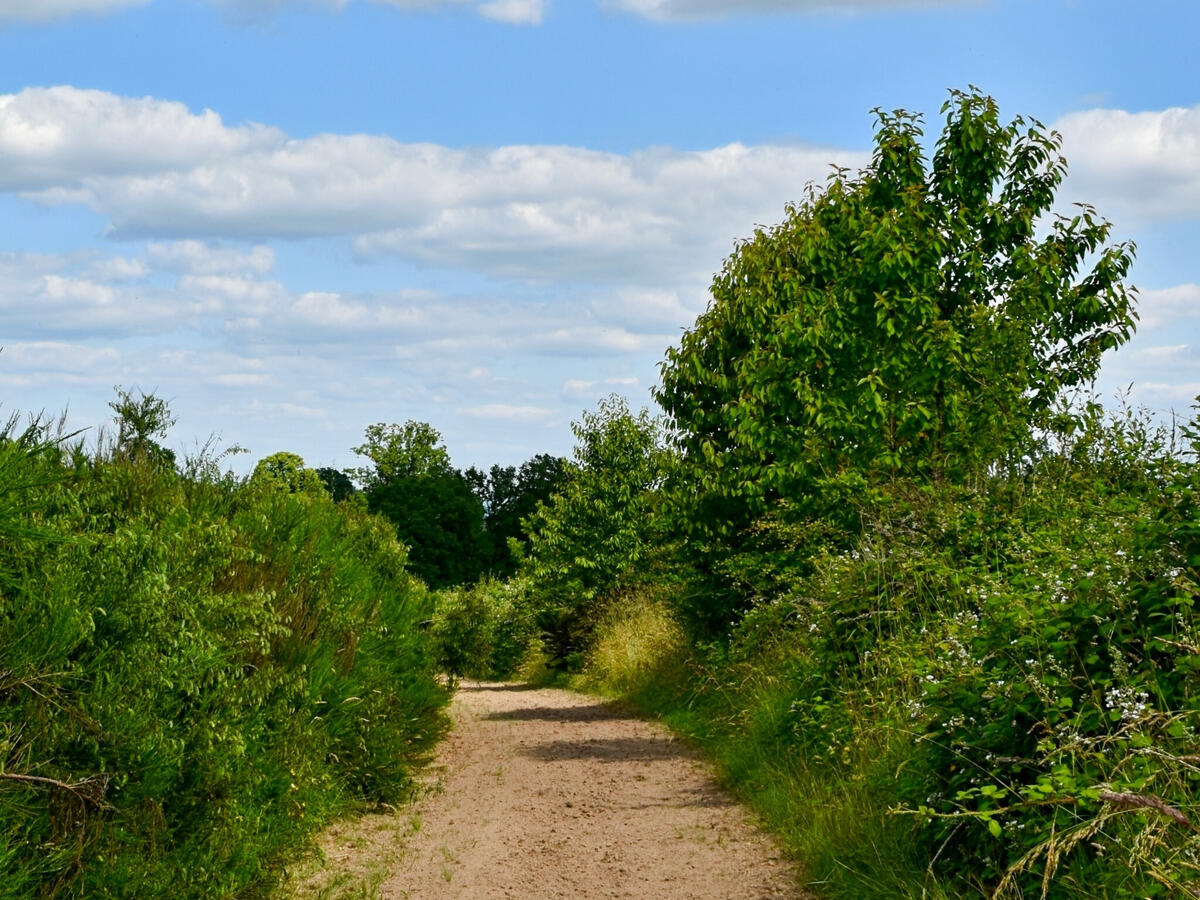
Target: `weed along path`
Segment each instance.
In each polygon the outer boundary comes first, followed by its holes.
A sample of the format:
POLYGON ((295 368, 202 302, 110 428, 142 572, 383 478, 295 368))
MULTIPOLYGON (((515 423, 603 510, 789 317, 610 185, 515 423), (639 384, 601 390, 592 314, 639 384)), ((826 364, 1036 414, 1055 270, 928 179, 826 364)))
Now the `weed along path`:
POLYGON ((462 683, 450 711, 455 722, 431 774, 431 789, 416 805, 392 815, 374 815, 330 829, 322 841, 325 863, 292 890, 299 897, 375 896, 385 898, 709 898, 759 900, 801 897, 794 872, 769 841, 716 785, 694 754, 655 725, 623 715, 593 699, 563 691, 506 684, 462 683))

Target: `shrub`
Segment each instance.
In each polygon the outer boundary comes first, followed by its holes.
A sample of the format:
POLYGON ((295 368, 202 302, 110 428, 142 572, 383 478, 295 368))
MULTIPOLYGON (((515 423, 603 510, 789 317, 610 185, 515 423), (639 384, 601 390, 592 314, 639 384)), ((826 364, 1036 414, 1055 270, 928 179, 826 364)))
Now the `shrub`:
POLYGON ((416 624, 429 614, 425 588, 405 572, 405 552, 388 523, 319 495, 292 494, 191 467, 196 477, 178 475, 160 456, 119 452, 110 458, 56 445, 44 430, 0 439, 0 532, 0 648, 0 895, 15 897, 261 896, 312 830, 360 802, 394 802, 406 795, 411 771, 442 732, 445 700, 416 624))

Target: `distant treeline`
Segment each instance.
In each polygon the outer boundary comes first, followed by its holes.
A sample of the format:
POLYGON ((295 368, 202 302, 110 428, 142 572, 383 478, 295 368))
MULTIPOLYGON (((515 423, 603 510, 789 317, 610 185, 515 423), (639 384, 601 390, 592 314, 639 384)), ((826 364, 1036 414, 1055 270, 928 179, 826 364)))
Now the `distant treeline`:
POLYGON ((409 548, 411 571, 433 588, 472 583, 484 576, 503 578, 513 575, 529 538, 522 522, 558 489, 566 473, 566 459, 538 453, 518 467, 494 465, 486 472, 473 467, 461 471, 453 467, 439 432, 429 424, 410 420, 402 425, 380 423, 366 428, 365 442, 354 450, 368 459, 372 465, 343 471, 321 467, 306 476, 302 458, 287 452, 277 453, 257 463, 255 477, 275 476, 295 488, 305 476, 318 480, 335 500, 349 500, 359 495, 371 511, 380 513, 395 525, 399 539, 409 548))

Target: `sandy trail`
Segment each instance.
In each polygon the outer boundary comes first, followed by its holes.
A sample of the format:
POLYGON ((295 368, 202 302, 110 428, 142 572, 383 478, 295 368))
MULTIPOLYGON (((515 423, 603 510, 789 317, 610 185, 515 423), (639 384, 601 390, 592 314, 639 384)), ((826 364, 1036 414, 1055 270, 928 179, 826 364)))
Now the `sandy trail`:
POLYGON ((322 843, 327 864, 294 888, 297 896, 367 895, 385 898, 465 897, 496 898, 717 898, 735 900, 800 897, 795 874, 739 807, 718 789, 698 758, 659 726, 626 716, 593 699, 563 691, 504 684, 462 683, 450 710, 455 724, 435 763, 433 788, 416 806, 392 815, 375 815, 330 829, 322 843))

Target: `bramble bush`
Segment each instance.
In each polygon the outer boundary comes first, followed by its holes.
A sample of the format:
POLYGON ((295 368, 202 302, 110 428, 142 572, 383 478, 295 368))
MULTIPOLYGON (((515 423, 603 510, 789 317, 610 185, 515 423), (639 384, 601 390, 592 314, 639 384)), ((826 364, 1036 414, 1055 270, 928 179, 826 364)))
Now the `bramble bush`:
POLYGON ((1200 625, 1193 610, 1198 586, 1194 501, 1198 469, 1136 419, 1117 426, 1092 426, 1075 442, 1031 472, 1007 517, 1011 525, 988 559, 964 562, 957 570, 965 627, 946 639, 946 652, 929 666, 922 703, 929 724, 918 745, 917 763, 910 796, 931 842, 944 849, 940 865, 991 887, 997 896, 1148 897, 1184 895, 1200 881, 1198 728, 1200 707, 1195 675, 1200 666, 1200 625))

